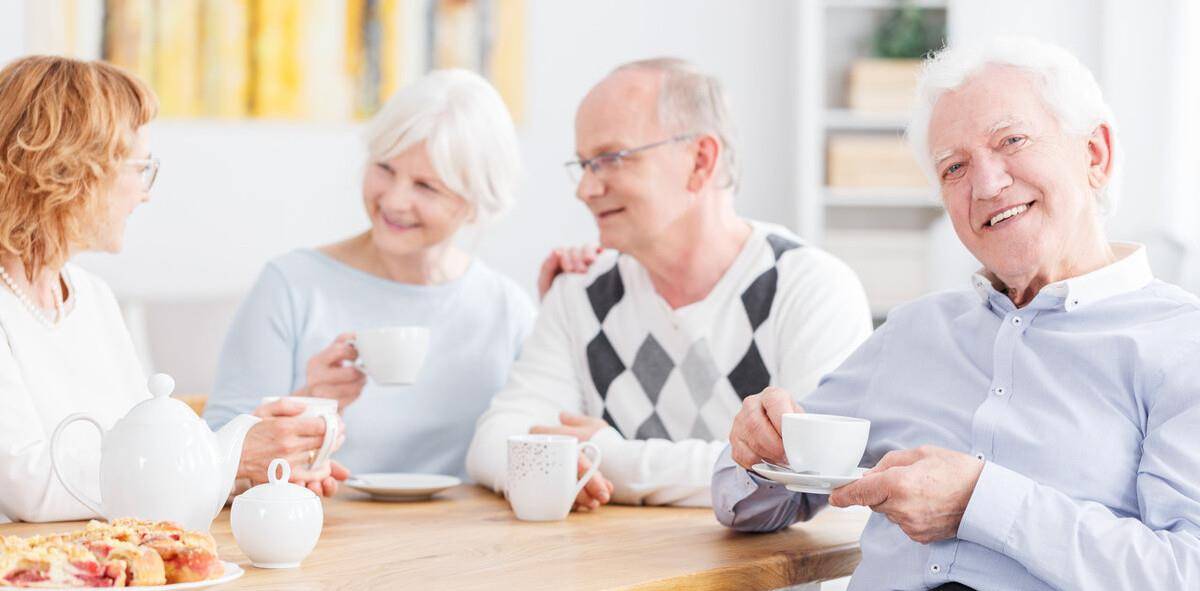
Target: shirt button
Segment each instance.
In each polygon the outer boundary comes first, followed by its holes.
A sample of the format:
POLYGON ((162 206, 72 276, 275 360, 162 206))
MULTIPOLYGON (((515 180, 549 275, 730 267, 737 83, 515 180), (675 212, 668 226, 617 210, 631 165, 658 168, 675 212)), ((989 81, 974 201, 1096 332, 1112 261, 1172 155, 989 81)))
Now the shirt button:
POLYGON ((982 461, 986 460, 985 459, 985 455, 982 453, 977 453, 975 457, 979 460, 982 461))
POLYGON ((1022 324, 1022 318, 1018 316, 1014 316, 1012 319, 1012 324, 1018 326, 1022 324))
POLYGON ((997 387, 994 389, 994 393, 998 396, 1002 396, 1006 393, 1003 387, 997 387))
POLYGON ((934 564, 930 566, 930 571, 935 574, 939 573, 941 569, 939 564, 934 564))

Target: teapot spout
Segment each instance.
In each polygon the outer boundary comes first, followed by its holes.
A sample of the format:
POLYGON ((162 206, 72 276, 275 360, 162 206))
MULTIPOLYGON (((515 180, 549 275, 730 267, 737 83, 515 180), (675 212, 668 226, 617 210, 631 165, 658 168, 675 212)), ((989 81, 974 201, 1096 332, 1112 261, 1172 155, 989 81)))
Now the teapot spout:
POLYGON ((262 420, 258 417, 246 414, 242 414, 235 417, 224 426, 216 432, 219 452, 223 460, 224 469, 221 481, 220 494, 222 504, 232 489, 237 473, 246 436, 251 427, 262 420))

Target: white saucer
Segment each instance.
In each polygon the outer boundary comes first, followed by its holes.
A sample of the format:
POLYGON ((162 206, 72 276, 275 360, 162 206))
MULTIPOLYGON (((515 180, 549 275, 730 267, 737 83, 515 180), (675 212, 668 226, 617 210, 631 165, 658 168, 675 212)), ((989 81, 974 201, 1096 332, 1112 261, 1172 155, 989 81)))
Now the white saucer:
POLYGON ((457 477, 435 474, 397 473, 376 473, 372 474, 358 474, 346 480, 344 484, 350 487, 367 493, 377 500, 392 501, 416 501, 427 500, 437 493, 460 484, 461 480, 457 477))
MULTIPOLYGON (((222 565, 224 569, 222 576, 215 579, 185 583, 180 583, 164 585, 137 587, 137 589, 147 591, 177 591, 206 588, 230 582, 240 577, 244 574, 244 570, 239 566, 231 562, 222 561, 222 565)), ((101 588, 93 587, 83 588, 80 591, 93 591, 108 590, 112 587, 101 588)))
POLYGON ((856 467, 850 475, 824 475, 804 473, 799 473, 789 470, 780 470, 765 463, 760 463, 753 466, 753 471, 763 477, 778 483, 785 484, 787 489, 796 492, 819 494, 829 494, 835 489, 862 478, 867 469, 856 467))

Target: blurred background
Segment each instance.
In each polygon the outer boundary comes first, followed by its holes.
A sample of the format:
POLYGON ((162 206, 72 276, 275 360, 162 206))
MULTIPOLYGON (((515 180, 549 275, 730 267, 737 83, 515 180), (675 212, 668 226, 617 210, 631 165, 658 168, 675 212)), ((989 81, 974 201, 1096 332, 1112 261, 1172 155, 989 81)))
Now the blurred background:
POLYGON ((527 172, 515 211, 492 226, 461 239, 483 259, 533 292, 538 264, 553 246, 593 242, 597 232, 561 165, 573 155, 573 111, 589 87, 620 62, 665 54, 687 58, 724 80, 739 129, 744 173, 737 209, 746 217, 784 224, 841 257, 859 272, 879 320, 895 304, 933 290, 963 287, 976 265, 957 242, 934 193, 921 177, 902 143, 916 62, 929 49, 1001 33, 1029 34, 1067 47, 1094 71, 1118 117, 1119 153, 1126 163, 1122 205, 1109 221, 1111 239, 1145 241, 1158 277, 1200 290, 1200 206, 1195 195, 1200 168, 1196 138, 1200 136, 1200 9, 1191 0, 754 0, 146 0, 0 0, 0 63, 34 52, 106 59, 133 69, 150 82, 163 101, 161 117, 151 125, 151 146, 163 165, 151 202, 133 214, 121 255, 84 255, 78 262, 106 278, 117 292, 148 369, 175 374, 181 393, 206 393, 211 386, 217 353, 234 308, 268 259, 293 249, 333 242, 366 228, 359 191, 364 162, 360 124, 398 87, 432 67, 467 67, 483 72, 497 85, 517 120, 527 172))

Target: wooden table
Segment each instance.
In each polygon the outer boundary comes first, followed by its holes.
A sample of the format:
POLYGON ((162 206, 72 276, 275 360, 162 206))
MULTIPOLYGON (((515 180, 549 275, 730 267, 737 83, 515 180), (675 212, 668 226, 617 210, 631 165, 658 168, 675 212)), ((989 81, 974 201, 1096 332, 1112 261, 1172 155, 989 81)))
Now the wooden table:
MULTIPOLYGON (((377 503, 360 493, 348 490, 325 502, 325 525, 319 544, 298 570, 267 570, 251 567, 232 537, 226 509, 212 527, 222 558, 242 565, 248 571, 241 579, 216 589, 330 590, 335 589, 548 589, 771 589, 849 575, 859 560, 858 538, 867 517, 862 513, 827 510, 813 520, 774 534, 738 534, 717 523, 710 509, 605 506, 595 513, 575 513, 562 522, 536 523, 516 521, 505 500, 475 486, 459 486, 425 503, 377 503)), ((53 533, 80 527, 80 523, 0 524, 0 535, 53 533)))

